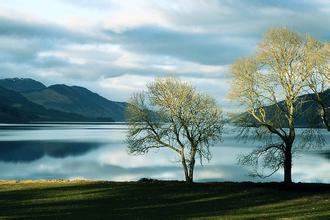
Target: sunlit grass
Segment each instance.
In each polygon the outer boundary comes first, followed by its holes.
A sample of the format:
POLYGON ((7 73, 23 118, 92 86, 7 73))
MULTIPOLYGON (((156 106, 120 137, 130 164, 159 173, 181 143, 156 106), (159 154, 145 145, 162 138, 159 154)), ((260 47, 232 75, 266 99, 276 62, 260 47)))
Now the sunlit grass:
POLYGON ((51 181, 0 181, 0 218, 38 218, 42 217, 63 219, 68 218, 92 218, 141 218, 166 219, 171 218, 214 219, 218 218, 237 219, 255 218, 259 219, 280 218, 305 218, 326 219, 330 218, 330 185, 324 184, 297 184, 287 187, 280 184, 223 183, 204 183, 189 185, 179 182, 155 182, 151 183, 129 182, 105 182, 77 180, 73 181, 61 180, 51 181))

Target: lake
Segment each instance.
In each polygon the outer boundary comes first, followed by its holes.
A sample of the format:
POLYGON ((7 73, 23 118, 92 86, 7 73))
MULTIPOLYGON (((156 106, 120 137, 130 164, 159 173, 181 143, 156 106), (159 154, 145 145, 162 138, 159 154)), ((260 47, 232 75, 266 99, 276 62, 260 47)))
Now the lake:
MULTIPOLYGON (((0 179, 15 179, 19 180, 28 179, 90 179, 120 181, 133 181, 144 177, 168 180, 183 180, 183 175, 181 166, 175 153, 168 149, 155 150, 146 155, 135 156, 127 154, 127 148, 124 142, 127 126, 121 123, 102 123, 64 124, 0 124, 0 179)), ((216 144, 211 149, 213 157, 209 163, 205 162, 203 166, 196 165, 195 181, 282 181, 282 170, 271 177, 266 179, 253 178, 249 176, 249 167, 239 167, 236 159, 238 154, 250 152, 259 143, 245 143, 237 142, 236 134, 229 130, 223 137, 224 141, 216 144)), ((324 133, 327 143, 322 149, 303 151, 293 161, 293 182, 315 182, 330 183, 330 136, 325 130, 324 133)))

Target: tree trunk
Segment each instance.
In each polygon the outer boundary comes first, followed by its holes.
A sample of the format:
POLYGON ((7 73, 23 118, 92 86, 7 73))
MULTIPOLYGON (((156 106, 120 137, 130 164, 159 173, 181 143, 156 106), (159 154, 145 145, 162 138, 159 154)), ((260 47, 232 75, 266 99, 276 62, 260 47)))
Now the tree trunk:
POLYGON ((284 159, 284 183, 292 183, 291 168, 292 170, 292 148, 291 144, 287 144, 286 147, 286 149, 284 153, 285 158, 284 159))
POLYGON ((330 130, 330 126, 327 118, 326 109, 324 105, 323 104, 319 104, 321 105, 321 118, 323 122, 324 125, 329 132, 330 130))
POLYGON ((316 101, 320 108, 320 116, 323 123, 327 130, 330 131, 330 125, 328 120, 327 109, 326 104, 325 106, 324 100, 320 97, 321 93, 318 93, 314 88, 313 90, 316 97, 316 101))
POLYGON ((195 157, 197 150, 196 150, 197 148, 193 145, 192 144, 190 151, 189 166, 189 182, 192 183, 193 181, 194 170, 195 162, 195 157))
POLYGON ((186 183, 190 184, 193 183, 193 177, 189 175, 188 178, 187 180, 186 178, 186 183))
POLYGON ((184 172, 185 177, 185 181, 188 183, 192 183, 193 181, 194 170, 195 162, 196 148, 192 147, 190 153, 190 157, 187 166, 187 163, 184 152, 182 149, 181 156, 181 160, 184 172))
POLYGON ((181 160, 184 172, 185 177, 185 181, 189 183, 193 181, 191 180, 190 180, 188 168, 187 166, 185 157, 183 151, 181 154, 181 160))
POLYGON ((195 162, 195 158, 192 158, 189 164, 189 182, 192 183, 193 181, 194 170, 195 162))
MULTIPOLYGON (((295 135, 294 116, 294 99, 291 98, 288 106, 289 112, 288 122, 289 128, 289 133, 287 138, 285 142, 284 161, 284 183, 292 183, 292 178, 291 174, 292 166, 292 147, 295 139, 295 135)), ((289 93, 292 94, 292 93, 293 92, 289 93)), ((292 96, 293 95, 289 96, 292 97, 292 96)))

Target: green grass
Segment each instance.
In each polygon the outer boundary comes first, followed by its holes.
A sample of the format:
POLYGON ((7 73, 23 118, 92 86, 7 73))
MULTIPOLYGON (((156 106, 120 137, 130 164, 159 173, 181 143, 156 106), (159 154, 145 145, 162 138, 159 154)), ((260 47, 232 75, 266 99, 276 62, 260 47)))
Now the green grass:
POLYGON ((110 182, 76 181, 0 181, 0 218, 29 218, 34 219, 38 218, 75 219, 131 219, 196 219, 272 219, 285 218, 310 219, 330 219, 330 184, 295 184, 287 186, 277 183, 258 184, 254 183, 201 183, 189 185, 179 182, 152 182, 148 183, 138 182, 110 182))

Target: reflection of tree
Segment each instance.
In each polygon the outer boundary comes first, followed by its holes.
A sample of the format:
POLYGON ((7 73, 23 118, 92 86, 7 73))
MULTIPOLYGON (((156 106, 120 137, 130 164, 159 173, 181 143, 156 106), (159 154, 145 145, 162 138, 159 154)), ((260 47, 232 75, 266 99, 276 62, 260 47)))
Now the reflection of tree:
POLYGON ((88 152, 101 146, 101 143, 83 143, 77 142, 41 141, 0 141, 0 160, 10 162, 28 162, 36 160, 41 158, 46 155, 57 158, 63 158, 69 156, 76 156, 84 154, 88 152))

